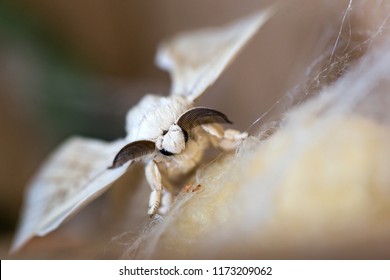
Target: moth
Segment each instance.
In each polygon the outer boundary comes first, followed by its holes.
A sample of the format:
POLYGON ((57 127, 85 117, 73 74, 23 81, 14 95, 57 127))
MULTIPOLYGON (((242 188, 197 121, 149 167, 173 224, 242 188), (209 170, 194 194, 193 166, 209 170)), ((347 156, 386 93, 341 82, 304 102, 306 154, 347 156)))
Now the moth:
POLYGON ((232 129, 224 130, 221 123, 232 123, 222 112, 206 107, 196 107, 195 102, 200 96, 216 79, 259 28, 273 15, 274 9, 267 9, 250 16, 217 28, 210 28, 178 35, 160 45, 156 57, 156 65, 170 73, 172 81, 170 96, 161 96, 149 94, 143 97, 139 103, 128 111, 126 118, 126 137, 112 142, 108 142, 80 137, 72 137, 55 150, 38 172, 27 189, 20 222, 11 250, 14 251, 20 248, 34 236, 43 236, 54 230, 73 215, 108 189, 129 167, 134 161, 142 161, 145 165, 145 176, 151 188, 148 213, 151 217, 157 213, 163 214, 167 212, 172 201, 172 182, 194 170, 201 161, 204 150, 211 145, 227 151, 234 150, 248 135, 232 129))

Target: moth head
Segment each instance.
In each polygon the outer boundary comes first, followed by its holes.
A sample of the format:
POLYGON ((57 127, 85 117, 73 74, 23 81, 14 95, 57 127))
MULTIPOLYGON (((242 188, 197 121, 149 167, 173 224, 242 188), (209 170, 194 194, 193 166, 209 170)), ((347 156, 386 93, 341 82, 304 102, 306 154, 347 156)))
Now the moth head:
POLYGON ((186 132, 181 129, 181 127, 176 124, 172 124, 167 131, 164 131, 163 135, 159 136, 156 141, 156 148, 163 154, 167 156, 173 155, 176 154, 180 154, 185 148, 185 143, 187 142, 188 138, 186 132))
POLYGON ((148 140, 141 140, 132 142, 123 147, 117 154, 114 159, 113 164, 108 168, 116 168, 131 160, 134 160, 154 152, 156 148, 164 155, 169 156, 181 153, 185 148, 185 145, 189 138, 189 132, 195 127, 202 125, 214 123, 232 123, 223 113, 209 108, 201 107, 195 107, 184 112, 178 119, 176 123, 171 125, 168 130, 163 132, 163 134, 158 137, 155 142, 148 140))

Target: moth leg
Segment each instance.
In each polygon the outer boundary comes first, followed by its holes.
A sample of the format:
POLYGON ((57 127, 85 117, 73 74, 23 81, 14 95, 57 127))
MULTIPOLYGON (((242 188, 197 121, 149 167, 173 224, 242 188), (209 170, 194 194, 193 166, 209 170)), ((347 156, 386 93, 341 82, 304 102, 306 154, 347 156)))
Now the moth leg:
POLYGON ((146 178, 152 190, 150 195, 149 204, 148 215, 151 217, 156 213, 160 206, 162 194, 163 192, 163 187, 161 179, 161 175, 157 165, 152 159, 146 166, 145 168, 145 172, 146 178))
POLYGON ((160 207, 159 206, 158 213, 161 215, 166 215, 169 210, 173 200, 173 196, 172 196, 171 192, 164 188, 162 191, 162 195, 160 207))
POLYGON ((223 149, 227 151, 231 151, 236 150, 239 145, 248 137, 248 133, 246 132, 241 132, 237 130, 232 129, 228 129, 224 131, 224 135, 220 142, 219 146, 223 149))
POLYGON ((203 125, 202 127, 209 135, 211 139, 213 146, 220 148, 225 151, 232 151, 236 150, 241 143, 248 137, 248 132, 241 132, 237 130, 231 129, 224 130, 222 126, 218 124, 209 124, 207 125, 203 125))

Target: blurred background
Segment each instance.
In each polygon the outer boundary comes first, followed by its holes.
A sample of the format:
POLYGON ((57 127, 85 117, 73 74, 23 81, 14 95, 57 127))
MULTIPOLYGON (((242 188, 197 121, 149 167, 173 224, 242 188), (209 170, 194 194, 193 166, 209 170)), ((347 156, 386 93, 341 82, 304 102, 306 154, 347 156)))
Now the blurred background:
MULTIPOLYGON (((80 135, 107 140, 112 140, 124 136, 124 118, 127 111, 146 93, 168 94, 170 83, 168 74, 156 68, 154 64, 154 54, 160 41, 179 32, 222 24, 251 13, 274 2, 270 1, 203 0, 195 1, 167 0, 162 1, 122 0, 1 0, 0 5, 0 226, 1 256, 5 257, 16 226, 25 188, 29 180, 52 150, 71 135, 80 135)), ((344 39, 353 45, 354 40, 361 41, 370 33, 380 20, 378 8, 386 6, 386 1, 355 1, 353 11, 345 22, 342 21, 350 1, 297 0, 284 2, 289 3, 286 8, 269 21, 221 77, 200 100, 201 104, 221 110, 233 120, 237 129, 246 130, 260 115, 307 78, 307 69, 339 35, 341 45, 344 39), (358 32, 351 37, 351 25, 358 32)), ((76 257, 63 251, 62 255, 42 255, 46 257, 76 257)), ((77 257, 95 257, 98 253, 92 252, 77 257)), ((42 254, 30 254, 25 257, 41 257, 42 254)))

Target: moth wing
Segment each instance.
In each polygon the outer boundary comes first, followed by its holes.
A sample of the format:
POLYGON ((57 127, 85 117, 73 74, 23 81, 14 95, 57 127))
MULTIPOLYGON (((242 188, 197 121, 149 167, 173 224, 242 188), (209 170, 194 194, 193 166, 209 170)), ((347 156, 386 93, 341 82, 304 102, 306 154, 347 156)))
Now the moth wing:
POLYGON ((211 28, 177 35, 170 40, 164 42, 159 46, 156 57, 156 64, 161 68, 168 71, 171 76, 172 82, 171 95, 184 95, 188 96, 189 100, 193 101, 201 95, 208 86, 212 85, 221 73, 228 65, 248 41, 256 32, 275 12, 275 8, 269 8, 249 17, 242 19, 218 28, 211 28))
POLYGON ((125 172, 129 164, 127 164, 115 169, 106 169, 111 165, 116 153, 120 150, 124 144, 124 140, 118 140, 114 142, 106 142, 97 140, 78 137, 74 137, 68 140, 53 153, 42 167, 28 187, 18 230, 12 246, 11 251, 15 251, 25 244, 28 240, 35 236, 43 236, 54 230, 60 225, 88 203, 96 198, 104 192, 116 180, 125 172))

